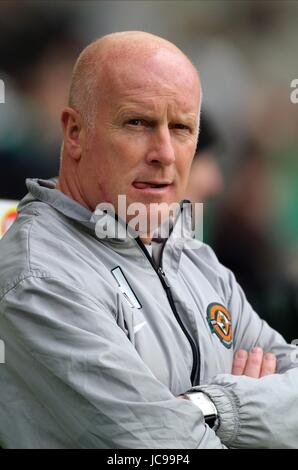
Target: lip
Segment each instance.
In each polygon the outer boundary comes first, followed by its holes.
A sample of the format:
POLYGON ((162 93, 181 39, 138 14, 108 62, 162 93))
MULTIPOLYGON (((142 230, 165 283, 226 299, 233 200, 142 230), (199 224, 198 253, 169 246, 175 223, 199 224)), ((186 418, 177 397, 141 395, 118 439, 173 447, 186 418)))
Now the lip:
POLYGON ((173 186, 173 183, 167 180, 157 180, 153 181, 153 180, 148 181, 142 180, 144 181, 136 181, 132 183, 132 188, 140 194, 153 195, 161 195, 165 194, 171 190, 173 186), (138 184, 157 185, 162 185, 159 187, 155 187, 149 186, 141 187, 139 188, 134 185, 140 183, 138 184))
POLYGON ((132 183, 134 187, 135 184, 140 184, 157 185, 161 185, 168 186, 172 184, 173 182, 170 180, 137 180, 132 183))

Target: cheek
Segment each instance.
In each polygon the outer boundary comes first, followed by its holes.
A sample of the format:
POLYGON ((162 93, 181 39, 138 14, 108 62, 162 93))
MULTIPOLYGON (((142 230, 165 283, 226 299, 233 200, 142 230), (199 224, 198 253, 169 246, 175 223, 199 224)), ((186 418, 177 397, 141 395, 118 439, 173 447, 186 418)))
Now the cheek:
POLYGON ((118 148, 114 145, 106 151, 106 153, 97 159, 96 168, 96 179, 102 193, 106 199, 111 200, 118 194, 125 194, 135 172, 136 163, 131 158, 129 154, 123 149, 118 148))
POLYGON ((180 177, 181 181, 181 183, 185 184, 188 180, 191 168, 192 158, 188 158, 182 157, 177 164, 177 171, 180 177))
POLYGON ((110 147, 111 151, 115 156, 119 163, 128 167, 137 165, 138 162, 144 159, 150 146, 150 137, 144 133, 138 132, 131 133, 123 131, 116 136, 111 143, 110 147))
POLYGON ((108 147, 106 147, 106 155, 105 159, 106 163, 106 168, 115 174, 119 174, 123 177, 128 174, 135 169, 142 158, 142 146, 138 144, 137 139, 127 138, 122 138, 118 137, 118 138, 112 141, 108 147))

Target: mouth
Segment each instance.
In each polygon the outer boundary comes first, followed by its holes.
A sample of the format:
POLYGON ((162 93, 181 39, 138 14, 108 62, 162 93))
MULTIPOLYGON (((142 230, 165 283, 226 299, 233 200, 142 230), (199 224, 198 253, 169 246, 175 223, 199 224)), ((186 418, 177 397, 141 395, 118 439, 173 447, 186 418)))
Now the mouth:
POLYGON ((135 189, 145 191, 155 190, 160 190, 160 191, 168 189, 172 184, 171 182, 165 181, 160 181, 156 182, 152 181, 137 181, 132 184, 135 189))

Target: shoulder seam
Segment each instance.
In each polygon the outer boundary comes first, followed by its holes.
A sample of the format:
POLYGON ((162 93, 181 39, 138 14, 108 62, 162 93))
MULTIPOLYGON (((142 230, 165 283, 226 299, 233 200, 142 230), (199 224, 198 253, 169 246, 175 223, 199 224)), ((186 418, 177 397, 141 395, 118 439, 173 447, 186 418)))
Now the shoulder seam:
MULTIPOLYGON (((69 289, 80 293, 81 296, 87 298, 91 302, 98 308, 102 308, 107 311, 106 307, 101 303, 91 297, 85 292, 82 291, 82 286, 75 284, 70 284, 64 281, 64 280, 52 275, 51 273, 37 270, 31 270, 30 272, 24 273, 18 277, 9 285, 4 289, 0 293, 0 302, 1 304, 7 294, 14 289, 23 281, 30 278, 44 279, 48 279, 57 281, 62 284, 68 287, 69 289)), ((114 317, 116 316, 112 313, 114 312, 110 312, 114 317)))
POLYGON ((24 272, 22 273, 17 277, 15 278, 3 288, 1 289, 0 294, 0 302, 2 301, 3 297, 12 290, 21 282, 26 279, 32 277, 47 277, 45 276, 49 273, 43 273, 41 272, 34 274, 33 270, 28 272, 24 272))

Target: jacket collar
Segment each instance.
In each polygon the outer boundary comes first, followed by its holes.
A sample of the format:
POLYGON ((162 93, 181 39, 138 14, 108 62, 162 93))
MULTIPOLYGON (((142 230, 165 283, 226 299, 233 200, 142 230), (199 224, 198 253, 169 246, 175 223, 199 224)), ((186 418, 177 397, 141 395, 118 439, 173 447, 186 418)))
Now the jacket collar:
MULTIPOLYGON (((57 180, 57 178, 52 178, 48 180, 38 179, 26 179, 26 185, 29 192, 21 201, 18 206, 19 213, 30 203, 36 201, 40 201, 49 205, 68 218, 77 222, 84 227, 94 236, 100 237, 100 225, 95 224, 100 221, 100 217, 96 216, 96 211, 93 212, 55 188, 57 180)), ((171 239, 175 243, 180 245, 184 241, 193 239, 192 204, 185 200, 180 203, 180 209, 175 219, 171 223, 170 237, 165 237, 171 239)), ((109 238, 101 238, 106 243, 131 245, 135 241, 132 239, 138 236, 130 230, 130 236, 127 236, 125 223, 121 220, 114 213, 109 213, 107 218, 107 214, 101 214, 110 224, 114 233, 109 233, 109 238)), ((161 239, 160 234, 156 233, 154 238, 161 239)))

